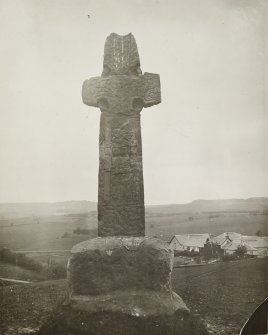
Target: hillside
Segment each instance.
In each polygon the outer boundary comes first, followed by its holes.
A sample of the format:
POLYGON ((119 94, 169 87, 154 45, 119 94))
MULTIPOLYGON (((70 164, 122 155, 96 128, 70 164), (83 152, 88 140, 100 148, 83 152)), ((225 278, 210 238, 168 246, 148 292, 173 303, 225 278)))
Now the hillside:
POLYGON ((238 199, 230 199, 208 200, 195 200, 190 203, 182 204, 159 205, 151 206, 147 206, 147 212, 154 213, 161 213, 165 214, 174 213, 191 213, 214 212, 249 212, 256 211, 256 212, 268 210, 268 198, 258 197, 260 198, 238 199))
POLYGON ((146 234, 152 236, 157 236, 165 240, 170 240, 172 236, 176 234, 199 233, 209 233, 215 235, 228 231, 234 231, 246 235, 254 235, 259 231, 268 237, 268 198, 250 198, 248 199, 236 199, 214 200, 196 200, 187 204, 182 204, 151 206, 146 207, 146 234))
MULTIPOLYGON (((233 212, 268 211, 268 198, 263 198, 238 199, 203 200, 195 200, 190 203, 182 204, 154 205, 146 206, 146 213, 160 213, 164 214, 179 213, 190 213, 213 212, 233 212)), ((15 218, 31 217, 33 216, 40 217, 58 215, 63 215, 84 213, 97 210, 97 203, 90 201, 65 201, 67 202, 43 203, 0 203, 0 221, 15 218)))
MULTIPOLYGON (((0 204, 0 248, 5 247, 17 250, 69 250, 73 245, 96 235, 97 223, 97 203, 88 201, 69 201, 71 202, 0 204), (78 235, 73 233, 77 228, 90 230, 89 235, 78 235)), ((159 237, 168 241, 174 234, 201 233, 219 234, 226 231, 235 231, 247 235, 253 235, 260 230, 264 235, 268 235, 268 198, 252 198, 248 199, 206 200, 196 200, 187 204, 146 206, 146 235, 159 237)))
POLYGON ((65 201, 67 202, 43 203, 0 203, 0 220, 16 219, 26 217, 33 217, 31 216, 40 217, 58 215, 78 214, 97 210, 97 203, 89 201, 65 201))

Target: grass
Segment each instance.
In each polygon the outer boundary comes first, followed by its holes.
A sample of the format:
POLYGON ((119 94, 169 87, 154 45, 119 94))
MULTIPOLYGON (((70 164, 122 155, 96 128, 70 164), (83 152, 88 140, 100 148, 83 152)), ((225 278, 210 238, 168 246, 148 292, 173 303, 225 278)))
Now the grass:
POLYGON ((82 241, 87 239, 92 235, 96 235, 96 230, 97 222, 95 216, 82 217, 79 215, 75 216, 57 215, 53 215, 55 216, 41 217, 38 224, 35 219, 31 217, 16 219, 12 219, 13 226, 0 227, 0 248, 4 247, 16 250, 69 250, 74 245, 82 241), (90 235, 79 235, 73 234, 73 230, 79 227, 90 229, 90 235), (66 231, 70 237, 62 238, 62 237, 66 231))
POLYGON ((217 264, 205 267, 191 268, 178 268, 173 270, 173 279, 172 277, 173 288, 185 301, 189 308, 205 317, 209 324, 217 324, 219 328, 224 329, 224 334, 237 334, 239 330, 255 309, 268 295, 268 260, 267 259, 248 259, 237 261, 217 264))
POLYGON ((67 294, 66 287, 67 289, 66 280, 56 280, 58 281, 39 282, 39 283, 23 285, 0 287, 0 334, 16 335, 19 334, 19 329, 25 328, 38 329, 50 314, 57 304, 59 304, 63 302, 67 294))
POLYGON ((44 275, 30 270, 24 269, 21 267, 11 264, 4 263, 0 262, 0 277, 7 278, 22 280, 31 281, 37 281, 44 280, 45 276, 44 275))
POLYGON ((0 251, 0 277, 8 279, 13 279, 26 280, 30 281, 39 280, 58 279, 66 277, 66 264, 57 263, 50 260, 48 264, 43 264, 35 259, 29 257, 24 254, 11 252, 12 251, 4 249, 0 251))

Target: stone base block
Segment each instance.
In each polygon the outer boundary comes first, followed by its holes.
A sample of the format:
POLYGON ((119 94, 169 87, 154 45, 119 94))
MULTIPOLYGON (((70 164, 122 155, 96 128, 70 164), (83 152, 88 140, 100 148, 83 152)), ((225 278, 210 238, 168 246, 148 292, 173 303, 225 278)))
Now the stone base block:
POLYGON ((94 335, 121 334, 140 335, 163 334, 167 335, 183 334, 188 335, 207 334, 205 328, 193 317, 180 297, 171 290, 171 274, 173 263, 173 252, 167 243, 154 238, 144 237, 99 237, 81 243, 73 247, 71 256, 69 260, 67 269, 69 289, 69 298, 65 305, 59 308, 51 320, 41 329, 40 334, 45 335, 53 334, 64 335, 94 335))
POLYGON ((167 243, 156 238, 142 237, 99 237, 80 243, 74 246, 71 251, 71 256, 68 262, 67 271, 69 286, 70 299, 77 295, 88 295, 93 296, 104 295, 116 291, 127 291, 150 290, 160 292, 167 292, 171 293, 171 274, 173 263, 173 252, 167 243))

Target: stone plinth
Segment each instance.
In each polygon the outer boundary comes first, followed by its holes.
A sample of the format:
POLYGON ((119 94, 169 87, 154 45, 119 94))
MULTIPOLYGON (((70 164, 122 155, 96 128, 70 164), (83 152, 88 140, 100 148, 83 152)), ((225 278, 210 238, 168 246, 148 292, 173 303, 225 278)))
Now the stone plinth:
POLYGON ((144 237, 108 237, 104 238, 98 237, 91 240, 83 242, 73 247, 71 256, 68 263, 69 300, 71 305, 76 309, 85 310, 92 312, 104 311, 111 312, 121 312, 127 315, 146 317, 163 313, 169 315, 173 314, 177 309, 188 310, 181 298, 174 293, 171 288, 171 275, 173 259, 173 255, 172 251, 168 245, 162 241, 154 238, 144 237))
POLYGON ((128 296, 132 291, 135 296, 136 292, 148 290, 155 292, 165 293, 171 296, 171 275, 173 258, 171 248, 164 242, 155 238, 143 237, 98 237, 91 240, 83 242, 73 247, 71 256, 68 263, 68 276, 70 297, 71 301, 76 295, 89 295, 93 297, 101 295, 106 296, 117 291, 123 292, 126 291, 128 296))
POLYGON ((146 237, 99 237, 83 242, 73 247, 71 256, 68 263, 69 298, 65 305, 59 308, 52 319, 41 329, 40 334, 87 335, 127 334, 142 335, 161 334, 165 335, 182 334, 191 335, 196 334, 207 334, 199 320, 192 316, 183 301, 176 293, 172 292, 171 281, 171 274, 173 263, 173 253, 168 244, 158 239, 146 237))

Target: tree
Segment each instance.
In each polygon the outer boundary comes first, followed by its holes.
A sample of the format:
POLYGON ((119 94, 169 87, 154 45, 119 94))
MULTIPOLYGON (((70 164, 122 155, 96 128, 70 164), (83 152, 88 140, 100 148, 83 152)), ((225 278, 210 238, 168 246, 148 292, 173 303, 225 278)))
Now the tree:
POLYGON ((208 260, 212 258, 217 258, 222 254, 222 250, 217 242, 215 243, 209 240, 209 237, 206 241, 205 245, 204 243, 204 247, 202 250, 202 254, 204 258, 204 260, 208 260))
POLYGON ((260 229, 255 233, 257 237, 258 235, 259 237, 263 236, 262 230, 260 229))
POLYGON ((240 258, 245 257, 243 256, 247 253, 247 249, 246 246, 242 245, 239 245, 235 251, 234 254, 236 255, 240 258))
POLYGON ((205 260, 208 260, 213 257, 213 248, 212 243, 208 240, 210 239, 207 239, 205 245, 204 243, 203 253, 202 251, 203 255, 203 256, 205 260))

